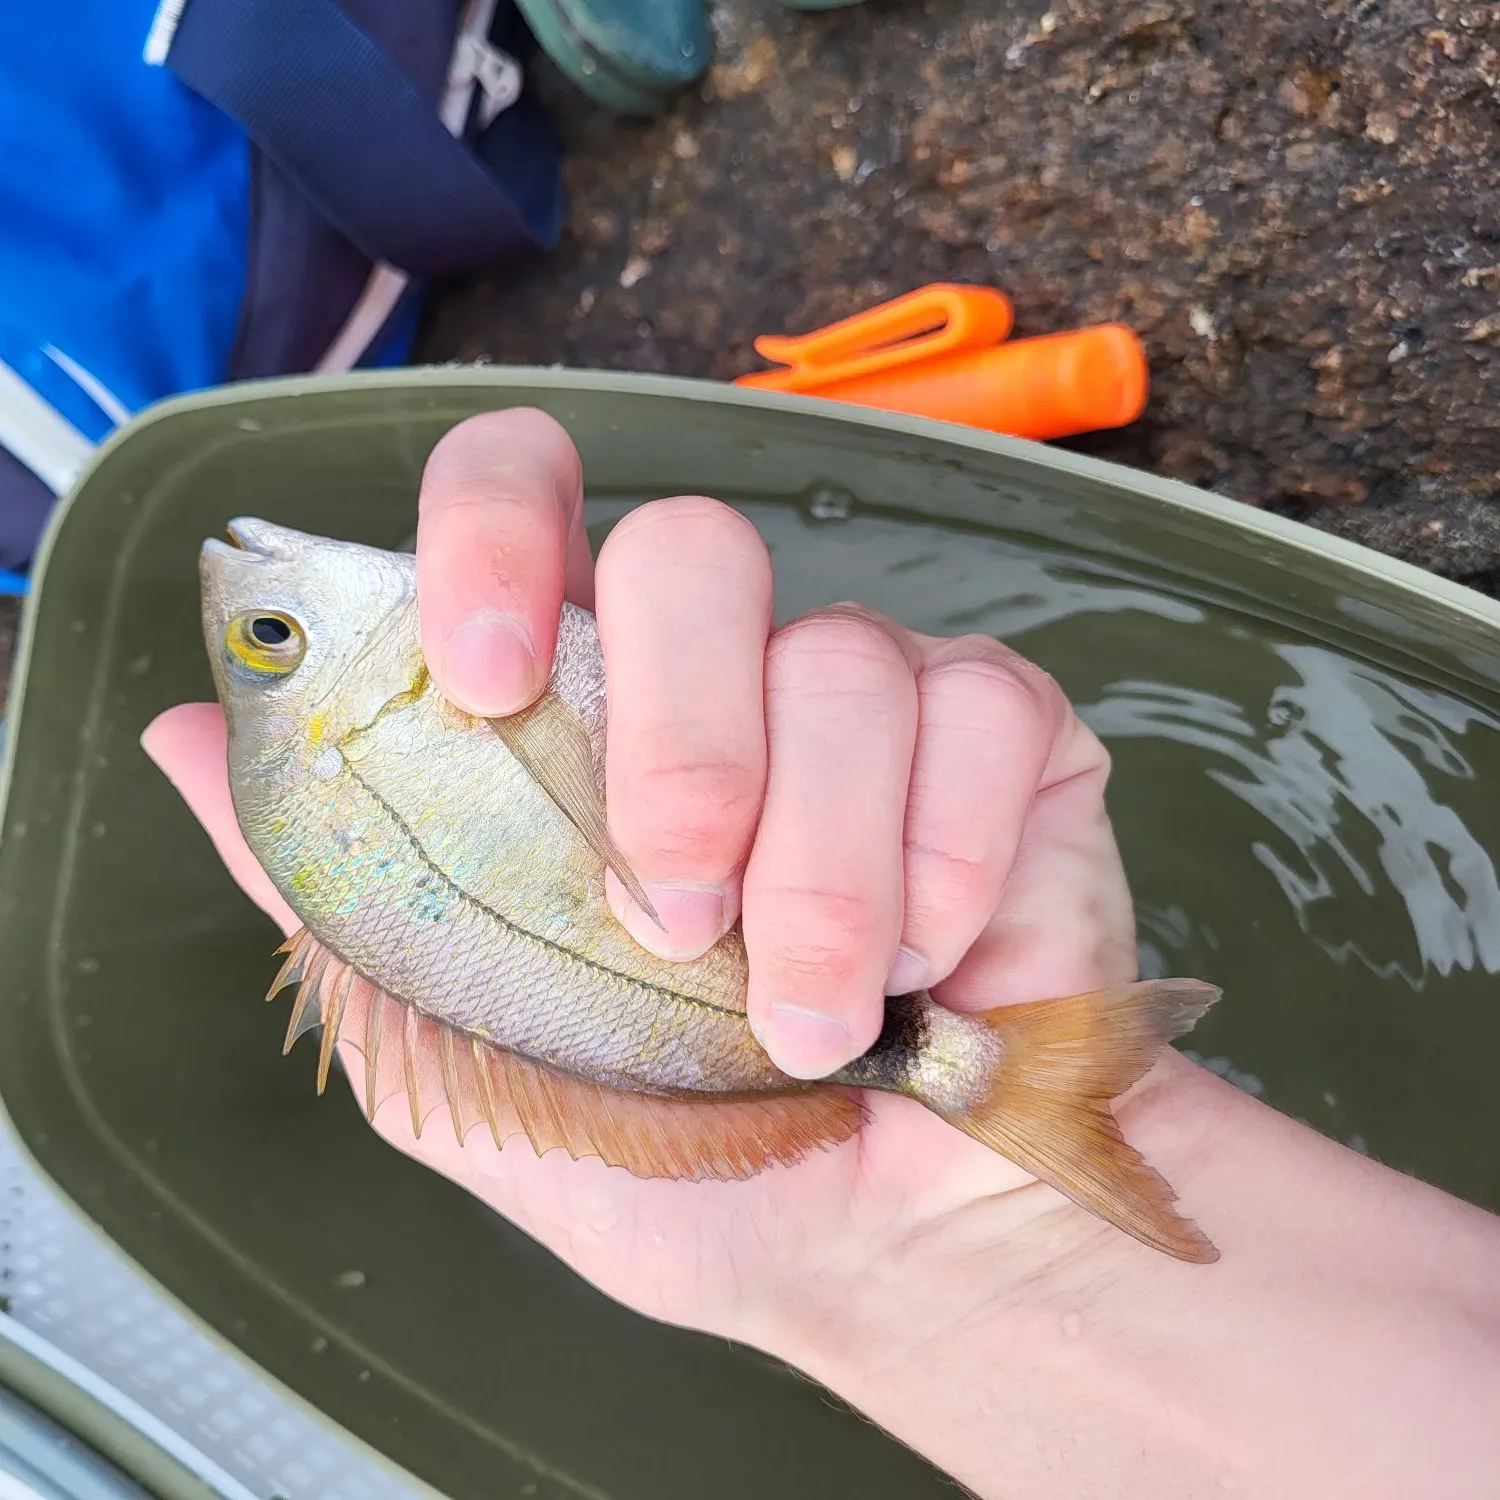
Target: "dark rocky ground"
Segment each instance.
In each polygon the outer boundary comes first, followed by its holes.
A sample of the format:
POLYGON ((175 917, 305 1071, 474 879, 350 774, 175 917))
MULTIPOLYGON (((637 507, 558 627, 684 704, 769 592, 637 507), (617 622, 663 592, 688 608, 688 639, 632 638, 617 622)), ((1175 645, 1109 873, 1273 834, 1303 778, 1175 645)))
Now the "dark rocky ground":
POLYGON ((420 349, 427 358, 552 363, 728 378, 760 365, 750 345, 760 332, 801 332, 932 280, 992 283, 1014 298, 1019 335, 1120 318, 1147 341, 1154 395, 1142 422, 1077 446, 1307 520, 1493 592, 1500 581, 1500 6, 1445 0, 987 0, 876 0, 847 11, 798 16, 771 0, 716 0, 719 61, 703 85, 659 122, 621 124, 555 81, 546 85, 570 152, 571 225, 563 247, 534 263, 451 289, 434 307, 420 349))
MULTIPOLYGON (((769 0, 716 0, 717 64, 703 84, 657 122, 624 122, 594 109, 557 77, 540 77, 569 150, 570 227, 562 247, 532 262, 446 289, 435 301, 418 352, 425 359, 564 364, 727 378, 757 366, 755 334, 806 330, 935 279, 995 284, 1015 300, 1018 336, 1120 318, 1146 339, 1154 374, 1150 409, 1134 427, 1081 440, 1078 446, 1340 532, 1496 594, 1500 585, 1500 6, 1455 0, 1051 0, 875 0, 846 11, 800 16, 769 0)), ((0 661, 8 662, 14 609, 0 600, 0 661)))

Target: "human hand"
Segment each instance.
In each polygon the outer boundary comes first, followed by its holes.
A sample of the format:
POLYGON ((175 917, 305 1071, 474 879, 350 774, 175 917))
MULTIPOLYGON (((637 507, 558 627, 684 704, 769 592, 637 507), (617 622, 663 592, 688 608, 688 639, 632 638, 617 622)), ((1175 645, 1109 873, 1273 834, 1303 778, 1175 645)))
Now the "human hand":
MULTIPOLYGON (((1104 807, 1108 757, 1047 676, 986 637, 940 640, 915 634, 850 605, 811 613, 772 632, 770 559, 752 525, 717 501, 685 497, 642 506, 619 522, 593 570, 582 523, 580 460, 561 428, 537 412, 516 410, 478 417, 449 432, 430 457, 421 492, 416 568, 424 648, 437 687, 461 707, 492 717, 523 708, 546 684, 563 597, 597 609, 608 677, 608 802, 612 831, 667 926, 657 931, 611 880, 615 911, 642 943, 671 958, 701 953, 741 916, 750 965, 750 1023, 783 1070, 809 1077, 827 1074, 869 1046, 880 1028, 883 994, 932 985, 939 1001, 967 1009, 1088 991, 1135 977, 1130 900, 1104 807)), ((482 1129, 461 1145, 441 1128, 415 1139, 403 1101, 377 1111, 374 1126, 391 1143, 466 1187, 552 1248, 601 1288, 648 1314, 761 1343, 787 1299, 897 1257, 936 1222, 964 1218, 1000 1243, 1045 1224, 1069 1235, 1102 1231, 1052 1192, 915 1104, 886 1095, 868 1095, 869 1122, 853 1142, 740 1184, 645 1182, 597 1162, 536 1155, 518 1138, 498 1152, 482 1129)), ((148 729, 143 743, 201 820, 241 887, 290 934, 299 925, 240 837, 228 794, 223 723, 217 704, 170 709, 148 729)))

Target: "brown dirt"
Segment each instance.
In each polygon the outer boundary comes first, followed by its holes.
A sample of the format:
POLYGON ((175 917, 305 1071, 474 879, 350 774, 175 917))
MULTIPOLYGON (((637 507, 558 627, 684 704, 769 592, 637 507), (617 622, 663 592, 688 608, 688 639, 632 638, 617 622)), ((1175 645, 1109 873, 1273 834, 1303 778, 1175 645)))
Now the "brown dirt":
POLYGON ((1292 515, 1490 589, 1500 575, 1500 196, 1494 186, 1500 119, 1500 6, 1445 0, 1235 0, 1054 0, 875 0, 846 11, 800 16, 769 0, 727 0, 714 11, 720 58, 704 85, 655 123, 625 123, 591 108, 556 78, 542 80, 569 145, 570 229, 554 253, 447 290, 436 302, 420 348, 424 358, 576 365, 726 378, 759 366, 750 344, 757 333, 803 331, 934 279, 996 284, 1015 300, 1019 335, 1121 318, 1146 340, 1154 373, 1150 409, 1133 428, 1079 440, 1078 447, 1292 515))

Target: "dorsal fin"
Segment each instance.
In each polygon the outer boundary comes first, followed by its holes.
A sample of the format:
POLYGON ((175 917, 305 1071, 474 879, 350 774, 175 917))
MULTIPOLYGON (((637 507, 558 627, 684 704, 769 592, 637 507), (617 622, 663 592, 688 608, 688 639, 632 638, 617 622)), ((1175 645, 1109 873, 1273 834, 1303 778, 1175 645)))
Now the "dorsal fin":
POLYGON ((351 968, 303 930, 285 945, 292 958, 279 974, 272 994, 292 981, 300 984, 287 1049, 302 1031, 326 1018, 345 1045, 362 1054, 364 1107, 370 1117, 389 1097, 405 1094, 417 1136, 434 1109, 446 1108, 461 1140, 481 1121, 487 1124, 498 1146, 517 1133, 525 1135, 539 1155, 560 1147, 575 1159, 592 1155, 643 1178, 739 1180, 853 1137, 863 1121, 863 1107, 849 1094, 816 1086, 779 1096, 734 1097, 705 1102, 620 1091, 563 1074, 471 1035, 458 1033, 352 974, 351 968), (404 1038, 400 1053, 379 1043, 394 1031, 404 1038))

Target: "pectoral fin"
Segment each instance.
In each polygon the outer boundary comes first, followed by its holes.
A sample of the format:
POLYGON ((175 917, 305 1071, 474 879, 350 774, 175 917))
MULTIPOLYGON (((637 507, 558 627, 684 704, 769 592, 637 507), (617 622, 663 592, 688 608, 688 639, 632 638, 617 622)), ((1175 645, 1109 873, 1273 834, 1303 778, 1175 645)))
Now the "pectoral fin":
POLYGON ((517 714, 488 721, 513 755, 545 791, 658 928, 664 927, 645 891, 609 832, 605 806, 594 776, 592 748, 587 728, 574 709, 550 689, 533 705, 517 714))

